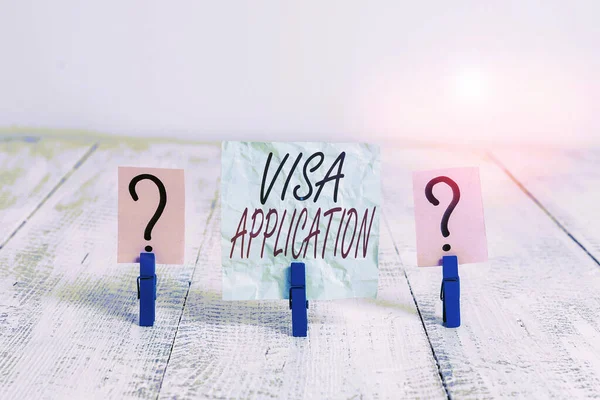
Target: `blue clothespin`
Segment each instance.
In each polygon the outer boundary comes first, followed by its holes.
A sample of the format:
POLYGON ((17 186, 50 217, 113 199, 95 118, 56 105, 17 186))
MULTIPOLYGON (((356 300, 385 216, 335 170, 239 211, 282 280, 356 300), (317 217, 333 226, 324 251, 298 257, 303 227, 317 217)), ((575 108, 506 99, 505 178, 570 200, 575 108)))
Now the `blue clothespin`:
POLYGON ((441 289, 440 298, 443 302, 443 323, 448 328, 455 328, 460 326, 460 281, 458 273, 458 261, 457 256, 443 256, 442 262, 443 268, 443 279, 441 289))
POLYGON ((306 291, 305 264, 301 262, 293 262, 291 265, 291 285, 289 293, 289 306, 292 311, 292 332, 294 337, 307 337, 308 321, 307 317, 308 301, 306 295, 306 291))
POLYGON ((138 297, 140 301, 140 313, 139 326, 153 326, 155 319, 155 310, 156 290, 157 278, 155 272, 155 253, 140 253, 140 275, 137 279, 138 297))

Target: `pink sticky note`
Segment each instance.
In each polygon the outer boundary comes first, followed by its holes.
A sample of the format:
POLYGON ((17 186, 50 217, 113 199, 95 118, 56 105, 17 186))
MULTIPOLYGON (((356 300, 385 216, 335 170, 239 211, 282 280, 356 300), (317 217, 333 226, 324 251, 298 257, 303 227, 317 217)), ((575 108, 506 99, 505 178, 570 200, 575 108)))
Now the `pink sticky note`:
POLYGON ((487 247, 480 180, 478 168, 453 168, 440 170, 420 171, 413 173, 413 188, 415 211, 417 246, 417 266, 439 266, 444 255, 456 255, 460 264, 482 262, 487 261, 487 247), (453 198, 456 203, 447 220, 447 229, 444 229, 443 219, 444 215, 453 202, 453 198), (439 202, 437 206, 430 201, 439 202))
POLYGON ((183 169, 142 168, 133 167, 118 167, 118 253, 117 262, 122 263, 139 262, 139 256, 141 252, 153 252, 156 256, 156 262, 162 264, 183 264, 184 260, 185 232, 185 200, 184 173, 183 169), (162 208, 162 212, 152 227, 150 222, 162 208), (137 195, 137 201, 133 198, 131 190, 137 195))

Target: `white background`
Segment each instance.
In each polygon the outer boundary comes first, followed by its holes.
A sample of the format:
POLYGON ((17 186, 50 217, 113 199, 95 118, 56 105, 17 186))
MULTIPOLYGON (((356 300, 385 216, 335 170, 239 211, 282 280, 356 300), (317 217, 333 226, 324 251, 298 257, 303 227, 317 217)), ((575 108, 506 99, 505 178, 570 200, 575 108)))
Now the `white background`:
POLYGON ((156 0, 48 1, 0 0, 0 127, 21 126, 85 129, 117 134, 159 136, 171 135, 198 139, 297 140, 408 140, 468 143, 483 141, 529 141, 554 144, 599 142, 600 1, 439 1, 435 2, 367 1, 160 1, 156 0))

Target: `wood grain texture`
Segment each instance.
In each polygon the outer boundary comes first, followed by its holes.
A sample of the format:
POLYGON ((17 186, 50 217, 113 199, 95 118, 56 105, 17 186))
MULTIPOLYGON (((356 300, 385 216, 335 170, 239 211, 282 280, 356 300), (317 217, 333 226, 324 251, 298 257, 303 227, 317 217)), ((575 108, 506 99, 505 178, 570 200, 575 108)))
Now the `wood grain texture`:
POLYGON ((217 146, 145 145, 124 143, 100 146, 60 187, 31 219, 0 252, 0 398, 119 398, 130 397, 155 398, 158 394, 206 224, 213 210, 219 169, 217 146), (117 169, 119 165, 185 168, 187 213, 185 266, 157 265, 158 291, 156 323, 153 328, 139 327, 136 288, 139 264, 116 264, 117 194, 117 169))
POLYGON ((573 238, 597 255, 600 235, 594 224, 599 191, 588 189, 597 183, 598 153, 594 149, 550 156, 558 177, 544 169, 549 155, 531 156, 524 166, 495 150, 492 155, 530 192, 531 198, 486 153, 468 153, 442 148, 384 148, 383 170, 384 210, 381 227, 379 298, 310 302, 308 338, 291 338, 291 314, 286 301, 222 302, 218 184, 220 169, 219 146, 106 140, 98 147, 42 140, 34 143, 23 142, 17 150, 3 150, 0 141, 0 168, 19 179, 4 184, 19 198, 0 210, 0 222, 28 220, 0 250, 0 398, 231 398, 332 399, 467 398, 589 398, 600 397, 600 268, 573 238), (441 325, 440 268, 416 268, 411 170, 473 165, 481 167, 490 262, 458 266, 461 279, 462 327, 448 330, 441 325), (136 290, 137 264, 116 264, 117 170, 118 165, 186 168, 186 263, 181 266, 158 265, 157 323, 153 328, 139 328, 136 290), (39 171, 21 173, 19 169, 34 164, 39 171), (531 199, 537 198, 547 213, 531 199))
MULTIPOLYGON (((454 398, 485 398, 508 397, 531 398, 574 398, 599 397, 600 390, 600 267, 566 234, 495 164, 486 157, 453 150, 433 149, 386 149, 384 170, 389 178, 384 180, 385 215, 423 319, 450 396, 454 398), (480 166, 490 261, 480 264, 460 265, 462 326, 456 330, 442 327, 440 294, 441 272, 440 267, 416 268, 411 170, 441 168, 454 166, 480 166)), ((461 228, 453 226, 450 218, 450 230, 461 228)))
POLYGON ((60 185, 85 157, 94 151, 94 142, 83 140, 62 140, 23 135, 0 136, 0 227, 0 249, 11 236, 38 208, 55 188, 60 185))
POLYGON ((367 399, 446 398, 435 362, 389 234, 385 231, 381 242, 379 291, 377 299, 354 299, 330 301, 311 301, 309 311, 309 333, 307 338, 291 337, 291 312, 286 301, 221 301, 220 222, 217 217, 212 220, 201 249, 199 261, 160 395, 161 398, 286 399, 367 399))
POLYGON ((491 151, 492 158, 508 171, 519 184, 555 219, 557 223, 572 235, 596 260, 600 263, 600 148, 582 149, 520 148, 504 148, 491 151))

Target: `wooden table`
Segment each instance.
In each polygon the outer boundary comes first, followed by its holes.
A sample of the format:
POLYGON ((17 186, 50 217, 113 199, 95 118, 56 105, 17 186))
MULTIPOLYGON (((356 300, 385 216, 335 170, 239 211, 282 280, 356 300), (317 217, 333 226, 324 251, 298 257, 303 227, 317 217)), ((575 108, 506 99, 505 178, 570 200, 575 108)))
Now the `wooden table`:
POLYGON ((221 301, 219 170, 220 144, 69 135, 5 134, 0 139, 0 398, 140 398, 307 399, 496 398, 571 398, 600 397, 600 149, 563 150, 519 148, 472 149, 409 145, 383 148, 384 211, 381 226, 379 294, 377 298, 311 302, 308 339, 291 337, 291 317, 287 301, 221 301), (462 327, 448 330, 441 325, 440 268, 416 268, 411 171, 448 166, 480 166, 490 259, 487 263, 461 266, 462 327), (186 260, 183 266, 158 265, 157 323, 151 328, 138 327, 137 264, 116 264, 117 167, 122 165, 185 168, 187 191, 186 260))

